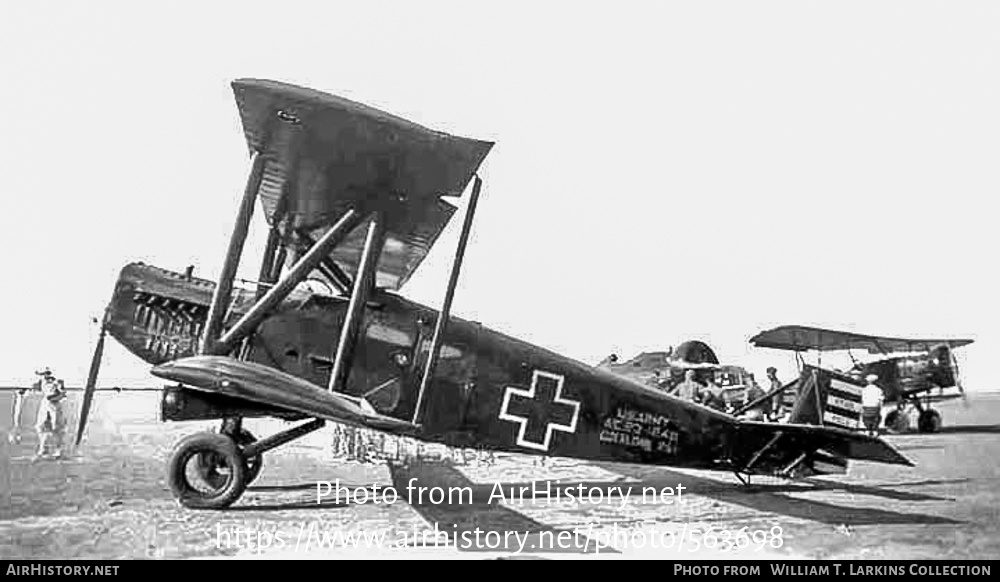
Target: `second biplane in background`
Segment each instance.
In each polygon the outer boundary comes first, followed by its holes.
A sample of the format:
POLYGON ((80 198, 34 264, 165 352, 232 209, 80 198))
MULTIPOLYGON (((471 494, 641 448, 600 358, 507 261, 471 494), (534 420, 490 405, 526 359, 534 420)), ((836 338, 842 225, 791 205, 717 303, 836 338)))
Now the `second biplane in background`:
POLYGON ((883 390, 886 405, 895 407, 883 416, 886 429, 898 432, 910 430, 910 409, 918 411, 917 431, 928 433, 937 432, 942 424, 940 413, 930 407, 933 403, 965 397, 954 349, 974 343, 971 339, 938 339, 898 338, 866 335, 850 332, 803 326, 780 326, 760 333, 749 340, 754 347, 793 351, 804 376, 823 369, 818 366, 805 366, 802 357, 803 352, 816 351, 820 364, 823 352, 845 352, 853 365, 843 372, 823 370, 828 376, 840 378, 844 387, 851 386, 844 398, 834 397, 846 412, 855 413, 859 404, 852 404, 850 393, 859 394, 867 376, 872 373, 878 377, 876 384, 883 390), (859 358, 855 352, 865 352, 869 357, 859 358))

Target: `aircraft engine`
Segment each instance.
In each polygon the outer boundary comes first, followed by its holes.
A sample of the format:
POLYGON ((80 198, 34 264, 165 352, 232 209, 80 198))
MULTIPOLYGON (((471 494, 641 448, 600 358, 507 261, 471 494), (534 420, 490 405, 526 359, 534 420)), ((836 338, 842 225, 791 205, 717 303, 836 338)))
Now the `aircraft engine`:
POLYGON ((672 353, 672 358, 687 364, 713 364, 718 365, 719 361, 715 353, 709 345, 699 340, 691 340, 681 344, 674 349, 672 353))

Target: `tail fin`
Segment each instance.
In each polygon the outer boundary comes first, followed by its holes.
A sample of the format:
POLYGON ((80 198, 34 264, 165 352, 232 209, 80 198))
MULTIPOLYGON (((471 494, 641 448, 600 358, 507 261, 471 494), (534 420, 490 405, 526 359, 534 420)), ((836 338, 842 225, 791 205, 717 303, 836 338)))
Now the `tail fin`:
POLYGON ((825 426, 833 426, 849 430, 860 429, 861 395, 864 384, 848 376, 820 368, 806 365, 797 382, 798 397, 791 412, 788 423, 793 424, 803 424, 825 426))
POLYGON ((862 384, 846 375, 806 365, 795 386, 798 396, 787 423, 740 422, 738 444, 732 457, 741 472, 796 477, 845 472, 848 459, 910 466, 914 464, 880 438, 869 436, 857 430, 860 426, 861 398, 862 384))

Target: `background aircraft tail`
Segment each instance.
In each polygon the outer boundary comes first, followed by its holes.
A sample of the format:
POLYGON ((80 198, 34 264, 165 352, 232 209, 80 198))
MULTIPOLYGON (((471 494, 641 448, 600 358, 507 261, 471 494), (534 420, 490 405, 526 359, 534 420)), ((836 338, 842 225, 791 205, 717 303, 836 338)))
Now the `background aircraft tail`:
POLYGON ((912 463, 881 438, 866 435, 860 430, 861 392, 864 385, 847 376, 812 366, 805 366, 798 380, 787 389, 797 391, 797 399, 787 423, 755 422, 740 422, 738 444, 734 447, 733 462, 743 473, 776 475, 793 478, 846 472, 848 460, 857 460, 891 464, 912 465, 912 463))
POLYGON ((792 390, 798 394, 788 422, 792 424, 803 424, 825 426, 833 426, 850 430, 860 429, 861 397, 864 384, 848 376, 820 368, 806 365, 792 390))

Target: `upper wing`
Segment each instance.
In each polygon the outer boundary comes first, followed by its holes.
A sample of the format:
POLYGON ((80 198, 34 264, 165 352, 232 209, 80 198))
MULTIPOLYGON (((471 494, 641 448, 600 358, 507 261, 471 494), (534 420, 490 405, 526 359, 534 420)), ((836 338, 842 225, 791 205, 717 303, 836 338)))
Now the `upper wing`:
MULTIPOLYGON (((377 267, 377 285, 399 290, 421 263, 456 209, 440 197, 461 195, 494 144, 435 131, 370 107, 318 91, 267 80, 241 79, 232 83, 248 147, 265 159, 259 194, 269 224, 278 225, 284 244, 302 252, 308 243, 293 236, 296 232, 317 238, 351 207, 363 214, 376 209, 385 210, 388 220, 386 244, 377 267)), ((365 225, 361 224, 330 256, 341 269, 353 276, 356 272, 365 225)))
POLYGON ((964 346, 974 342, 970 339, 895 338, 865 335, 856 333, 801 326, 781 326, 757 334, 750 339, 751 344, 758 347, 798 351, 816 350, 825 351, 864 349, 873 354, 905 351, 928 350, 935 346, 945 344, 952 348, 964 346))

